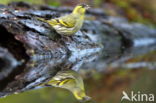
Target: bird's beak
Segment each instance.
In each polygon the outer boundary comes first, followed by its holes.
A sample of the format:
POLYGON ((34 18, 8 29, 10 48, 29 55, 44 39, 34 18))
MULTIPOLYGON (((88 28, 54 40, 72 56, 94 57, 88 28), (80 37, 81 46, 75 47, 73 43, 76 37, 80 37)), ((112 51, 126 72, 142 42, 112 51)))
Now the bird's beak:
POLYGON ((88 9, 91 7, 88 5, 86 5, 85 8, 88 9))

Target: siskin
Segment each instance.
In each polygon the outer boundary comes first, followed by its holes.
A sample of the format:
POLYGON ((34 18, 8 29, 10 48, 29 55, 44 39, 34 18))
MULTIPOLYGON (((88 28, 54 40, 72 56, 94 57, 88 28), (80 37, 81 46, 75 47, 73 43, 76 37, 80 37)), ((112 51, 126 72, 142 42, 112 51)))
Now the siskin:
POLYGON ((80 101, 86 101, 90 100, 90 96, 89 98, 85 93, 85 91, 83 81, 80 75, 76 72, 72 70, 67 70, 69 71, 61 71, 56 74, 50 81, 45 84, 45 85, 49 85, 51 86, 63 88, 68 90, 72 92, 76 99, 78 99, 80 101))
POLYGON ((45 20, 41 18, 38 19, 45 22, 46 22, 53 27, 56 31, 58 33, 62 35, 70 36, 74 34, 81 29, 81 28, 83 24, 84 19, 86 10, 90 7, 89 6, 85 4, 81 4, 81 5, 76 6, 71 14, 57 18, 49 20, 45 20))

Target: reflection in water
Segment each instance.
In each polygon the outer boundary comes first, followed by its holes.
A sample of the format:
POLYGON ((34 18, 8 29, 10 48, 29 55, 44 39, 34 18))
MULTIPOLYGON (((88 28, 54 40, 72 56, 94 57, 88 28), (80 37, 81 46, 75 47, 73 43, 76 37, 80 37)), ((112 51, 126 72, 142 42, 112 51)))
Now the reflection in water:
MULTIPOLYGON (((80 73, 78 73, 74 71, 58 71, 60 70, 55 64, 59 63, 58 65, 62 66, 60 62, 60 59, 56 60, 57 59, 51 60, 44 60, 37 61, 35 66, 31 68, 30 67, 30 72, 29 72, 25 75, 24 79, 29 80, 34 80, 33 82, 28 85, 27 85, 26 89, 30 87, 31 88, 33 84, 39 85, 36 83, 42 83, 39 81, 43 81, 50 77, 51 71, 55 70, 57 72, 56 75, 52 72, 55 76, 46 83, 55 87, 60 87, 60 88, 54 88, 52 87, 48 88, 44 88, 26 92, 15 95, 7 96, 6 98, 2 98, 0 99, 0 103, 29 103, 27 102, 34 103, 34 102, 41 103, 78 103, 78 101, 73 97, 75 96, 77 99, 81 100, 86 97, 89 98, 85 95, 87 94, 92 97, 92 99, 96 101, 98 103, 119 103, 121 99, 122 93, 122 91, 135 91, 140 91, 144 93, 150 92, 155 94, 155 87, 156 83, 152 81, 156 81, 155 74, 156 74, 155 70, 148 70, 151 69, 155 69, 156 65, 156 51, 151 51, 143 54, 139 52, 145 50, 143 49, 139 49, 137 48, 139 55, 136 55, 130 58, 124 59, 124 57, 121 57, 121 60, 117 61, 117 60, 112 63, 111 63, 105 67, 105 71, 103 68, 99 73, 98 66, 103 66, 95 62, 97 64, 92 63, 96 66, 92 66, 89 62, 89 65, 91 65, 91 69, 82 69, 81 68, 80 73), (84 82, 86 86, 86 94, 85 91, 83 82, 82 77, 84 78, 84 82), (64 88, 72 92, 74 96, 69 93, 69 92, 61 88, 64 88), (42 77, 42 76, 45 72, 47 76, 42 77), (50 68, 54 66, 55 68, 51 70, 50 68), (84 76, 82 72, 81 71, 84 70, 84 76), (90 71, 95 70, 92 72, 90 71), (119 69, 122 68, 124 69, 119 69), (126 69, 129 68, 131 69, 126 69), (33 79, 36 78, 38 79, 33 79)), ((89 102, 84 102, 87 103, 94 103, 91 101, 87 101, 89 102)), ((100 61, 104 64, 104 59, 100 61)), ((125 56, 125 58, 127 57, 129 56, 125 56)))
POLYGON ((150 45, 156 43, 156 39, 154 38, 140 38, 142 39, 138 39, 134 40, 134 45, 135 47, 139 46, 143 46, 150 45))
MULTIPOLYGON (((84 77, 83 76, 87 94, 93 98, 97 103, 120 103, 120 101, 122 97, 122 91, 124 91, 129 94, 130 91, 134 91, 135 92, 140 91, 143 93, 149 93, 156 94, 156 88, 155 90, 156 83, 152 81, 156 81, 156 80, 155 76, 156 72, 155 70, 152 70, 142 69, 141 68, 136 70, 128 69, 119 69, 110 73, 105 73, 105 74, 101 72, 100 73, 95 71, 92 74, 89 70, 82 72, 85 73, 85 76, 88 75, 88 77, 84 77)), ((2 98, 0 99, 0 103, 79 103, 70 92, 69 92, 65 89, 49 87, 45 88, 30 91, 12 95, 5 97, 7 98, 2 98)), ((123 101, 126 103, 127 103, 127 101, 123 101)), ((87 103, 89 102, 84 102, 87 103)))
POLYGON ((86 101, 90 100, 90 97, 87 96, 85 92, 84 84, 81 76, 76 72, 72 70, 69 70, 65 71, 61 71, 56 74, 51 80, 44 84, 45 86, 48 85, 56 87, 64 88, 72 92, 76 98, 77 99, 81 101, 86 101))
POLYGON ((123 67, 121 68, 133 69, 137 69, 145 67, 146 68, 151 69, 155 69, 156 65, 156 62, 135 62, 137 63, 133 63, 123 64, 125 63, 121 64, 115 63, 111 64, 111 67, 116 68, 123 67))
MULTIPOLYGON (((87 61, 89 66, 91 70, 95 70, 93 73, 89 72, 85 74, 84 79, 86 86, 86 93, 85 92, 83 81, 81 75, 74 71, 60 71, 64 64, 61 63, 66 60, 64 56, 59 57, 61 58, 47 59, 41 57, 48 57, 48 53, 44 56, 35 56, 39 57, 35 63, 33 61, 33 66, 29 68, 24 77, 20 76, 18 78, 26 81, 22 84, 28 83, 24 89, 28 90, 34 86, 42 83, 53 76, 53 78, 43 85, 50 85, 56 87, 60 87, 60 88, 47 88, 39 89, 22 93, 12 95, 5 98, 0 98, 0 103, 22 103, 26 103, 30 102, 31 103, 35 102, 40 103, 78 103, 78 101, 69 93, 61 88, 64 88, 72 92, 77 99, 81 101, 81 100, 90 98, 85 94, 87 94, 93 98, 97 103, 116 103, 120 102, 123 89, 127 92, 129 90, 144 91, 154 93, 155 89, 155 83, 152 81, 155 81, 155 76, 156 72, 153 70, 145 70, 141 68, 151 69, 155 69, 156 65, 156 53, 154 50, 152 53, 148 46, 145 46, 145 48, 133 47, 127 52, 126 56, 120 58, 109 64, 105 63, 105 58, 99 61, 89 62, 94 56, 92 51, 95 51, 95 55, 99 49, 98 48, 93 50, 87 54, 87 50, 82 51, 78 56, 72 54, 69 61, 67 63, 67 67, 70 63, 74 65, 81 62, 87 61), (101 67, 100 74, 98 68, 100 65, 100 69, 101 67), (82 56, 86 56, 85 58, 82 56), (123 68, 122 70, 119 68, 123 68), (106 66, 103 65, 106 64, 106 66)), ((88 101, 84 103, 93 103, 92 101, 88 101)), ((79 54, 75 50, 74 54, 79 54)), ((83 68, 82 70, 86 71, 88 70, 83 68)), ((153 45, 149 47, 153 48, 153 45)), ((15 84, 14 87, 18 84, 15 84)), ((32 58, 35 59, 36 61, 36 58, 32 58)), ((18 80, 15 81, 18 82, 18 80)))

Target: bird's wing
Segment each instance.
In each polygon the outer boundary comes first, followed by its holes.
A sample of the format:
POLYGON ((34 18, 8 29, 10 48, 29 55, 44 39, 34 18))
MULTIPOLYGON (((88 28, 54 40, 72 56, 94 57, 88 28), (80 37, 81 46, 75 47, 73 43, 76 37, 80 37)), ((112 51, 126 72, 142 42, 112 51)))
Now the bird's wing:
POLYGON ((61 81, 58 85, 61 86, 68 84, 72 83, 70 82, 75 83, 75 80, 71 78, 66 78, 66 79, 61 81))
POLYGON ((37 18, 38 20, 48 23, 53 26, 59 24, 56 19, 46 20, 42 18, 37 18))
POLYGON ((46 20, 42 18, 37 18, 37 19, 42 21, 45 22, 46 22, 53 26, 59 25, 67 28, 71 28, 75 26, 78 16, 72 15, 74 14, 70 14, 62 17, 49 20, 46 20))
POLYGON ((73 80, 75 79, 69 78, 65 78, 67 79, 58 80, 54 80, 54 79, 51 80, 47 83, 45 84, 50 85, 57 87, 64 87, 62 86, 70 83, 75 81, 73 80))
POLYGON ((55 19, 59 25, 63 26, 67 28, 71 28, 75 26, 77 19, 74 15, 70 14, 71 15, 68 15, 61 17, 57 19, 55 19))

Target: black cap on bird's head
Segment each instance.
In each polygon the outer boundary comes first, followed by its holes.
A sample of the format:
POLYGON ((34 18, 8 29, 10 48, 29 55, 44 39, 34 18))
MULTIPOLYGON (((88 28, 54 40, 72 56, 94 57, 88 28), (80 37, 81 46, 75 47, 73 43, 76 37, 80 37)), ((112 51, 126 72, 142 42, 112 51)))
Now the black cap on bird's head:
POLYGON ((89 5, 85 4, 81 4, 78 6, 82 6, 82 8, 89 9, 91 7, 89 5))

